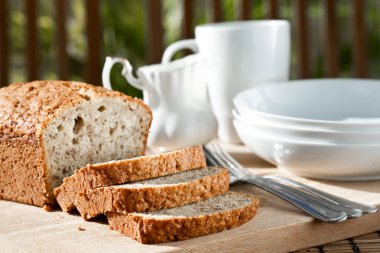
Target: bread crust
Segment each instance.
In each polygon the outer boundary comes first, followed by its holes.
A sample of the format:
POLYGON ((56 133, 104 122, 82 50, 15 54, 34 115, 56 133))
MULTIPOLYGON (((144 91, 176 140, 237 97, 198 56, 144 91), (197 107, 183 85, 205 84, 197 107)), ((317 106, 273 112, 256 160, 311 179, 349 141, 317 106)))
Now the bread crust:
POLYGON ((42 158, 41 150, 39 148, 39 143, 35 140, 31 140, 20 138, 14 138, 10 139, 0 139, 0 199, 4 199, 38 206, 42 207, 46 204, 50 205, 54 205, 53 196, 49 196, 49 191, 46 174, 42 158), (28 157, 35 158, 33 159, 28 159, 28 157))
POLYGON ((250 204, 239 208, 220 212, 216 212, 208 215, 203 215, 188 217, 176 217, 165 219, 158 219, 145 217, 137 213, 124 214, 116 213, 107 213, 107 217, 111 229, 116 230, 123 234, 128 236, 144 244, 155 244, 183 240, 223 231, 243 224, 247 222, 255 216, 259 205, 259 200, 249 195, 245 195, 252 200, 250 204))
POLYGON ((99 187, 125 183, 159 177, 206 166, 206 161, 202 146, 195 146, 156 155, 133 158, 119 161, 115 161, 87 166, 78 170, 71 176, 64 179, 64 183, 53 191, 59 204, 63 211, 68 212, 74 209, 77 197, 87 198, 94 188, 99 187))
POLYGON ((155 186, 132 188, 123 188, 119 186, 99 187, 90 192, 87 196, 83 195, 78 196, 75 201, 75 205, 82 217, 86 220, 93 218, 100 214, 104 214, 107 212, 117 212, 122 213, 150 211, 175 207, 195 202, 204 199, 213 197, 227 192, 229 188, 229 174, 228 169, 220 168, 218 172, 204 176, 200 178, 186 182, 175 184, 169 184, 161 186, 155 186))
POLYGON ((133 98, 117 91, 111 91, 100 87, 78 82, 58 81, 35 81, 28 83, 19 82, 0 89, 0 122, 3 122, 0 126, 0 136, 5 139, 16 138, 35 139, 42 140, 42 132, 53 118, 57 117, 64 109, 72 107, 92 98, 103 97, 109 97, 123 100, 124 102, 137 103, 147 111, 152 119, 152 113, 149 107, 139 99, 133 98))
MULTIPOLYGON (((11 143, 16 144, 13 148, 14 152, 20 154, 19 160, 22 161, 24 168, 21 165, 13 166, 14 160, 12 156, 7 156, 2 162, 0 168, 0 174, 8 175, 0 180, 0 198, 38 206, 44 206, 48 209, 55 205, 55 200, 52 190, 51 184, 47 178, 46 157, 44 146, 43 133, 49 124, 51 120, 57 117, 66 109, 77 105, 92 98, 101 97, 110 97, 122 100, 126 102, 137 103, 147 111, 152 119, 152 113, 148 106, 144 104, 141 100, 135 99, 116 91, 111 91, 84 83, 63 81, 35 81, 28 83, 15 83, 0 89, 0 146, 5 147, 11 143), (33 145, 35 152, 30 151, 29 146, 33 145), (30 171, 33 171, 33 176, 26 177, 30 171), (14 170, 13 174, 6 170, 14 170)), ((148 130, 150 126, 151 121, 150 119, 144 142, 144 152, 146 147, 148 130)))

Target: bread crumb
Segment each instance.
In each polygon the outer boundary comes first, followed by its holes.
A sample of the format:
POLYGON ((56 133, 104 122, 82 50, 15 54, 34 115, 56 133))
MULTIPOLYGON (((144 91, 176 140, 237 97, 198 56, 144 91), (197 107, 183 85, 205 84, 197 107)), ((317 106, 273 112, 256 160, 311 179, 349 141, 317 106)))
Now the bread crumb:
POLYGON ((78 226, 78 231, 85 231, 86 229, 84 227, 80 226, 78 226))
POLYGON ((51 212, 52 211, 56 209, 52 206, 45 204, 44 205, 42 208, 44 211, 51 212))

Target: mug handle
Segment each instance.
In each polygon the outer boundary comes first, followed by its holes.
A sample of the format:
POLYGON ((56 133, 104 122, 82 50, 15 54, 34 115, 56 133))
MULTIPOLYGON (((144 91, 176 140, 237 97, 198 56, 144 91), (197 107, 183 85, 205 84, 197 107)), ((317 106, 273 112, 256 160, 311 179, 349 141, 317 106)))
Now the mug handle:
POLYGON ((107 56, 106 59, 103 69, 102 74, 102 80, 103 86, 107 89, 112 90, 112 86, 110 80, 110 73, 112 68, 114 64, 119 63, 121 63, 123 66, 121 73, 133 87, 138 88, 136 89, 144 90, 145 88, 143 84, 139 79, 135 78, 132 72, 133 69, 132 66, 128 60, 124 58, 118 57, 113 57, 107 56))
POLYGON ((183 40, 175 42, 167 47, 163 55, 161 63, 169 63, 172 58, 176 52, 177 52, 184 49, 189 49, 193 51, 194 53, 198 53, 199 51, 198 45, 196 43, 195 39, 186 39, 188 40, 183 40))

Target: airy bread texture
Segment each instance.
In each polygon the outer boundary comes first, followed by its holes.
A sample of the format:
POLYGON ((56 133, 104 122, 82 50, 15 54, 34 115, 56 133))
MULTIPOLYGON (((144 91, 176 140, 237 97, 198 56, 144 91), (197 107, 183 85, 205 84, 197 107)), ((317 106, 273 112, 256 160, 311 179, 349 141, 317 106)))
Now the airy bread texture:
POLYGON ((258 199, 246 194, 228 192, 229 193, 190 204, 174 208, 144 213, 134 213, 124 214, 112 212, 107 214, 108 221, 111 229, 116 230, 142 243, 148 244, 159 243, 182 240, 218 232, 238 226, 247 222, 255 216, 259 203, 258 199))
POLYGON ((219 195, 228 191, 229 187, 229 174, 227 169, 216 167, 206 167, 202 168, 181 172, 172 175, 120 185, 101 187, 96 188, 86 196, 82 195, 78 196, 76 200, 75 205, 83 218, 87 220, 107 212, 118 212, 122 213, 133 212, 140 212, 171 208, 183 205, 219 195))
POLYGON ((206 166, 206 161, 202 146, 195 146, 160 154, 145 156, 118 161, 114 161, 98 164, 89 165, 76 171, 72 176, 64 179, 64 183, 53 191, 62 210, 68 212, 74 209, 81 200, 77 201, 78 197, 88 199, 93 190, 98 187, 120 184, 159 177, 206 166))
POLYGON ((123 159, 143 155, 145 151, 148 133, 152 118, 151 110, 142 102, 118 92, 82 83, 61 81, 37 81, 29 83, 15 83, 0 90, 0 198, 38 206, 52 207, 56 202, 52 190, 63 182, 63 178, 72 175, 76 169, 84 166, 88 163, 96 163, 108 161, 114 159, 123 159))

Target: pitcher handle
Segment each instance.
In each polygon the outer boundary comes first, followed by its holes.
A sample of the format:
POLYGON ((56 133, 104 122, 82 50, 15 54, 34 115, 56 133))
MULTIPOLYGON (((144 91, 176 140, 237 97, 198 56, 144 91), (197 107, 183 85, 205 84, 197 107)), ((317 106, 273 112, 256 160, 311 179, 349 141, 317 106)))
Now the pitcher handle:
POLYGON ((110 80, 110 73, 112 68, 114 64, 119 63, 121 63, 123 66, 121 73, 133 87, 138 88, 136 89, 144 90, 145 88, 142 82, 138 79, 134 77, 133 72, 132 73, 133 68, 129 61, 127 59, 119 57, 113 57, 107 56, 106 59, 103 69, 102 74, 102 80, 103 86, 104 88, 112 90, 112 86, 110 80))
POLYGON ((196 43, 195 39, 186 39, 188 40, 183 40, 175 42, 166 48, 162 58, 162 63, 169 63, 172 58, 176 52, 177 52, 184 49, 189 49, 193 51, 194 53, 198 53, 199 51, 199 49, 196 43))

